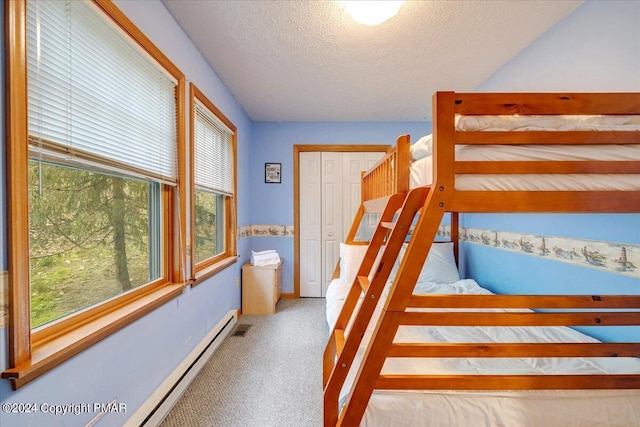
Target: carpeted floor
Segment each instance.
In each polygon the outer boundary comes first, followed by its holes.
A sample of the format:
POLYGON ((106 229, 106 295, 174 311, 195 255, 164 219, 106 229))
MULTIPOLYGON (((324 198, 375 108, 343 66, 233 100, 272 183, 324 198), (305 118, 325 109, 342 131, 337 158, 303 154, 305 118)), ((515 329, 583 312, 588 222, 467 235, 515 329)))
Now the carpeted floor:
POLYGON ((325 320, 325 300, 320 297, 291 300, 281 300, 274 315, 261 316, 247 315, 240 317, 238 324, 252 324, 244 337, 229 336, 201 371, 163 422, 160 427, 186 426, 219 427, 313 427, 322 425, 322 355, 328 334, 328 327, 325 320))

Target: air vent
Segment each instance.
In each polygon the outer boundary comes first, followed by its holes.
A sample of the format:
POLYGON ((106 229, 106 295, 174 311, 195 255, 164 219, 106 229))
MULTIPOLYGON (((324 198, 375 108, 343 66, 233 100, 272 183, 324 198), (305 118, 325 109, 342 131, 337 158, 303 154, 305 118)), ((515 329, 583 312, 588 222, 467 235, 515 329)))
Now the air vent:
POLYGON ((239 324, 234 331, 232 335, 233 336, 237 336, 244 337, 246 333, 249 329, 251 326, 251 324, 239 324))

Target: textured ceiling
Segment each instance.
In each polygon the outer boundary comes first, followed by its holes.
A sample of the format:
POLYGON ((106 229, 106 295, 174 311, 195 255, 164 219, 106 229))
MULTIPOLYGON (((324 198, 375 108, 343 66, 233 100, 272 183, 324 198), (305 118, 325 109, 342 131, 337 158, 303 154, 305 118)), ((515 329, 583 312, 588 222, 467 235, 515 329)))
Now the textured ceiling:
POLYGON ((523 49, 578 6, 583 0, 551 1, 501 0, 479 1, 407 1, 395 17, 376 28, 354 23, 338 1, 270 1, 162 0, 165 5, 253 121, 419 121, 431 119, 431 95, 438 90, 472 91, 523 49))

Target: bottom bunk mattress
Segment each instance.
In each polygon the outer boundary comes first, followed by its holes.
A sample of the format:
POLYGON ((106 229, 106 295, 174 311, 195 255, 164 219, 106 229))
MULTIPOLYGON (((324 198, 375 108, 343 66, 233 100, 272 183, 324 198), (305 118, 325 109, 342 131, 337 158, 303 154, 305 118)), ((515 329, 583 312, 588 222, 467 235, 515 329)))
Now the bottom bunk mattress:
MULTIPOLYGON (((571 427, 576 426, 640 426, 640 390, 544 390, 498 391, 416 390, 396 391, 376 390, 371 397, 361 424, 368 427, 391 426, 541 426, 571 427)), ((383 374, 544 374, 552 373, 579 374, 640 374, 640 360, 633 358, 522 358, 518 359, 488 358, 388 358, 382 370, 383 374)), ((597 342, 597 340, 567 327, 462 327, 408 326, 399 328, 394 342, 597 342)), ((429 282, 416 284, 415 293, 449 294, 454 293, 491 294, 472 280, 467 279, 443 284, 429 282)), ((334 325, 350 286, 337 278, 331 283, 327 292, 327 319, 330 329, 334 325)), ((340 395, 340 406, 344 405, 371 336, 372 326, 367 331, 340 395)), ((373 317, 379 316, 386 297, 385 291, 373 317)))

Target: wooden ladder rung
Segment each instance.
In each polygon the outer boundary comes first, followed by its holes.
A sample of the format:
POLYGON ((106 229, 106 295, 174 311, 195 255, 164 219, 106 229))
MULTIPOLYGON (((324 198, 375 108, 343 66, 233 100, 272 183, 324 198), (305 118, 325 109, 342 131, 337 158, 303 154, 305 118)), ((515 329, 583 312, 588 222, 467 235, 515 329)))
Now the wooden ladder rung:
POLYGON ((368 290, 370 282, 368 277, 366 276, 357 276, 357 280, 362 290, 366 292, 368 290))
POLYGON ((345 344, 345 339, 344 330, 342 329, 335 329, 334 334, 335 343, 336 351, 336 355, 339 356, 341 354, 345 344))

